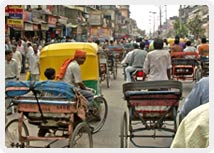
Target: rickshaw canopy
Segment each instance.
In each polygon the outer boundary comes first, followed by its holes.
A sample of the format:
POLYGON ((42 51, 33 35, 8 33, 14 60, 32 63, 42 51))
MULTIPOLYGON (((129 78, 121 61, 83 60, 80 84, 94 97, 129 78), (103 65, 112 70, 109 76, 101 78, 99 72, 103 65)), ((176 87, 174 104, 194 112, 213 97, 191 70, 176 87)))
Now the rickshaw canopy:
POLYGON ((40 56, 40 80, 46 80, 44 73, 45 69, 50 67, 55 69, 57 75, 61 66, 65 60, 73 56, 74 56, 75 51, 78 49, 85 50, 86 52, 86 59, 85 63, 81 66, 82 79, 85 80, 98 80, 99 75, 98 62, 98 55, 97 57, 98 48, 97 44, 93 43, 75 42, 65 42, 63 43, 50 44, 50 45, 44 47, 41 51, 40 56))

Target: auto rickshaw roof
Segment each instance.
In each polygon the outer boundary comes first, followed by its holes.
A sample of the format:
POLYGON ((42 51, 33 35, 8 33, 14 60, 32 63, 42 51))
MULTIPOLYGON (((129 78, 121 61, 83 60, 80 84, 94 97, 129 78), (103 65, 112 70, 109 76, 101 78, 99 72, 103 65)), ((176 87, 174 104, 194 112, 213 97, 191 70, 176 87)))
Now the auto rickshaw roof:
POLYGON ((98 51, 98 47, 97 44, 93 43, 77 42, 65 42, 61 43, 56 43, 45 46, 42 50, 42 52, 45 51, 51 51, 66 50, 72 49, 73 50, 80 49, 85 50, 88 54, 89 52, 91 53, 95 53, 95 55, 98 51))

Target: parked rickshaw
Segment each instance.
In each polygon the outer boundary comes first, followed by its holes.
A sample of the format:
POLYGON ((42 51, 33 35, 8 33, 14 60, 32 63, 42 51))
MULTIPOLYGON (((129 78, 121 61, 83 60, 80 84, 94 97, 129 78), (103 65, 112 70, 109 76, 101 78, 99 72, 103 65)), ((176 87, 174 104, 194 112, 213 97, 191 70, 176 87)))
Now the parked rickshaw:
POLYGON ((100 113, 101 120, 96 122, 89 122, 90 125, 93 129, 93 133, 95 133, 99 131, 103 126, 107 117, 108 107, 107 108, 107 103, 101 92, 101 88, 99 80, 99 67, 98 52, 98 48, 97 44, 93 43, 75 42, 64 42, 66 43, 61 43, 51 44, 43 48, 40 54, 40 69, 41 71, 40 80, 45 80, 44 72, 46 68, 51 67, 55 69, 57 74, 59 70, 64 61, 74 55, 76 49, 86 50, 86 59, 83 65, 81 65, 81 71, 83 82, 86 86, 95 90, 94 105, 93 109, 88 111, 90 112, 89 116, 93 116, 95 114, 99 111, 100 113))
POLYGON ((11 98, 10 106, 17 106, 17 111, 19 115, 18 119, 13 119, 6 124, 5 131, 5 143, 6 147, 11 148, 22 148, 26 147, 35 148, 40 147, 49 148, 57 142, 67 140, 67 143, 61 143, 62 147, 66 147, 89 148, 93 147, 92 133, 90 128, 86 120, 86 113, 88 109, 87 100, 77 91, 69 84, 64 82, 46 81, 39 81, 35 82, 27 81, 21 81, 17 82, 8 82, 5 89, 7 97, 11 98), (40 146, 33 144, 32 141, 45 141, 48 143, 44 143, 40 146))
MULTIPOLYGON (((136 147, 152 148, 161 147, 159 146, 140 144, 138 138, 174 138, 177 128, 177 120, 176 122, 177 111, 182 94, 182 84, 180 81, 170 80, 164 80, 160 81, 155 81, 133 82, 123 84, 123 90, 124 98, 127 102, 128 112, 124 112, 122 117, 120 131, 120 147, 124 148, 128 147, 129 141, 136 147)), ((167 145, 163 147, 168 147, 167 145)))

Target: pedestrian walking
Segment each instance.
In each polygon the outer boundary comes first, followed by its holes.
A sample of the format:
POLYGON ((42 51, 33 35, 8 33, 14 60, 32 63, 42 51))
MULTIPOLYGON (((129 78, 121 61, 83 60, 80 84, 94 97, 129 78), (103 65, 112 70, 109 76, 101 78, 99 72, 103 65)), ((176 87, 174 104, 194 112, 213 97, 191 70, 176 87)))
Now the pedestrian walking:
POLYGON ((15 59, 18 65, 18 73, 17 77, 20 78, 21 69, 22 65, 22 54, 18 51, 16 49, 17 46, 16 45, 12 45, 12 54, 13 54, 12 58, 15 59))
POLYGON ((31 80, 34 81, 39 81, 40 70, 39 59, 39 55, 38 46, 39 45, 35 44, 33 46, 34 53, 29 56, 29 68, 31 76, 31 80))

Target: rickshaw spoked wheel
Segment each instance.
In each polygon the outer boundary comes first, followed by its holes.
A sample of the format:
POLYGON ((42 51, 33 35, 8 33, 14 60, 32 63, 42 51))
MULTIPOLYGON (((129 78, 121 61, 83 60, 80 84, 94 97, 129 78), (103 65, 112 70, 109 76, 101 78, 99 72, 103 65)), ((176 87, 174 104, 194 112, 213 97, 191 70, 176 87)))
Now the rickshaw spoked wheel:
POLYGON ((201 71, 199 67, 198 66, 195 70, 194 74, 194 78, 196 82, 199 81, 202 76, 201 75, 201 71))
POLYGON ((117 64, 116 61, 113 67, 112 74, 113 72, 113 79, 116 80, 117 78, 117 64))
POLYGON ((75 128, 73 132, 70 140, 69 141, 69 147, 72 148, 93 148, 93 142, 91 130, 89 126, 86 122, 82 122, 78 124, 75 128))
POLYGON ((120 133, 120 148, 127 148, 128 146, 128 130, 127 115, 125 111, 124 113, 121 120, 120 133))
MULTIPOLYGON (((30 143, 29 141, 24 142, 20 142, 19 138, 18 125, 19 120, 18 119, 14 119, 10 121, 9 121, 6 126, 5 129, 5 143, 6 147, 11 148, 22 148, 27 147, 31 144, 30 143)), ((22 136, 29 136, 29 132, 27 127, 25 123, 23 121, 22 126, 22 136)))
POLYGON ((102 97, 100 96, 98 96, 94 98, 94 102, 92 107, 90 109, 89 107, 89 112, 87 114, 87 121, 89 125, 92 129, 92 133, 94 134, 98 132, 103 126, 107 117, 108 109, 107 101, 102 97))
POLYGON ((111 87, 110 86, 110 73, 107 67, 106 72, 106 78, 107 88, 111 87))

